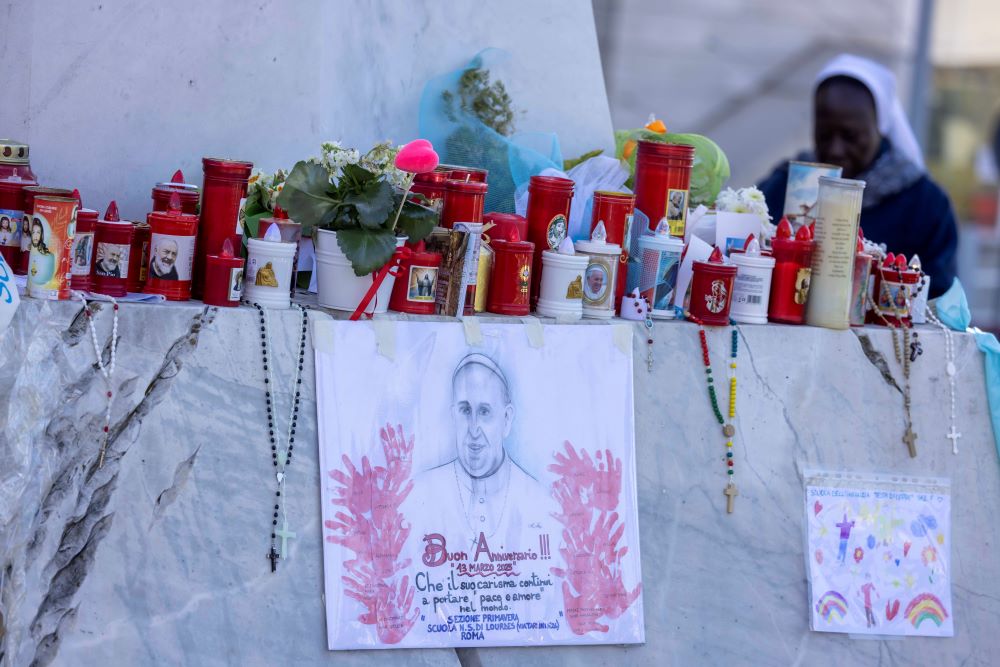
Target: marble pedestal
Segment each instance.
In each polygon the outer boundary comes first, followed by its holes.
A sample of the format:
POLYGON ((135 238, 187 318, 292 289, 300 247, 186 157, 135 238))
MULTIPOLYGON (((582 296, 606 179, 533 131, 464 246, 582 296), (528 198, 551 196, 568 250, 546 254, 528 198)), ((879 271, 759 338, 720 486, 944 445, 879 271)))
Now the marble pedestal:
MULTIPOLYGON (((302 415, 286 501, 297 535, 274 575, 265 557, 274 481, 266 443, 258 326, 252 309, 218 310, 194 304, 121 307, 110 446, 104 468, 96 468, 106 389, 95 371, 94 351, 80 303, 25 300, 1 344, 0 391, 0 662, 4 665, 481 665, 692 665, 995 664, 1000 657, 1000 561, 994 549, 1000 542, 1000 473, 984 391, 982 358, 970 336, 957 334, 959 455, 951 452, 942 333, 930 327, 920 330, 926 353, 912 367, 913 401, 919 456, 911 460, 903 443, 901 376, 886 329, 838 332, 802 327, 740 326, 738 469, 740 488, 735 514, 726 515, 721 441, 708 404, 695 326, 663 322, 654 328, 654 370, 646 371, 646 341, 635 338, 635 380, 641 540, 647 643, 639 647, 583 647, 330 653, 326 650, 312 359, 307 357, 302 415), (943 476, 952 479, 954 638, 865 641, 808 630, 801 471, 804 467, 943 476)), ((297 312, 273 315, 278 370, 291 368, 297 312)), ((94 306, 99 345, 107 352, 113 311, 100 303, 94 306)), ((727 349, 728 331, 711 331, 708 336, 715 355, 727 349)))

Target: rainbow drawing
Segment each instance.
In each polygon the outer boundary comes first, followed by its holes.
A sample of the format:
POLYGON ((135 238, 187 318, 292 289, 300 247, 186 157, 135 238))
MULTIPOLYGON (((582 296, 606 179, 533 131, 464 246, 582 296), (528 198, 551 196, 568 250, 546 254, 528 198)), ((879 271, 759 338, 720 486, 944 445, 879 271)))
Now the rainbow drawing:
POLYGON ((845 598, 838 592, 831 590, 823 594, 817 602, 815 607, 820 616, 829 623, 832 622, 843 623, 845 616, 846 618, 848 604, 845 598))
POLYGON ((908 605, 904 613, 905 617, 911 622, 914 628, 918 628, 923 621, 930 620, 934 622, 938 627, 949 616, 938 598, 932 594, 928 593, 923 593, 914 598, 908 605))

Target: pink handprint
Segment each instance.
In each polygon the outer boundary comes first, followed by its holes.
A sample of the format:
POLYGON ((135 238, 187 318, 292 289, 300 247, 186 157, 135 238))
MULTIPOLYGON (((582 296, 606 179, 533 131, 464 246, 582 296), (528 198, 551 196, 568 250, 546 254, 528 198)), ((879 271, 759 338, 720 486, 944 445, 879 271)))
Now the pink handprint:
POLYGON ((403 575, 398 587, 390 585, 380 589, 377 606, 377 622, 376 631, 381 642, 388 644, 395 644, 402 640, 413 626, 419 614, 419 609, 411 607, 416 588, 409 585, 408 576, 403 575))
POLYGON ((332 543, 339 544, 353 551, 365 562, 372 562, 373 527, 371 521, 365 517, 353 513, 349 516, 342 512, 336 512, 335 517, 338 521, 328 520, 323 523, 327 529, 341 533, 340 535, 327 535, 326 540, 332 543))
POLYGON ((367 611, 358 616, 358 620, 363 624, 372 625, 376 624, 376 613, 379 589, 386 586, 375 572, 374 568, 369 564, 356 560, 350 560, 343 563, 351 576, 341 576, 342 581, 345 585, 345 595, 356 600, 366 607, 367 611))
POLYGON ((380 524, 387 520, 395 517, 398 509, 412 490, 413 486, 413 481, 409 479, 408 475, 401 475, 402 469, 400 465, 395 465, 388 469, 379 467, 375 471, 375 482, 373 486, 372 505, 373 517, 376 524, 380 524))
POLYGON ((557 452, 554 456, 556 463, 548 465, 548 470, 557 474, 568 484, 571 491, 575 494, 581 488, 585 487, 591 482, 596 469, 595 465, 586 450, 582 450, 583 457, 579 456, 570 441, 564 441, 565 454, 557 452))
POLYGON ((606 566, 602 568, 602 586, 597 596, 597 600, 607 616, 613 619, 618 619, 640 595, 642 586, 640 582, 630 593, 626 588, 622 579, 621 570, 617 565, 610 568, 606 566))
POLYGON ((341 486, 334 489, 333 503, 344 507, 359 515, 365 514, 371 511, 374 476, 369 460, 366 456, 362 458, 362 470, 360 474, 346 453, 342 458, 345 467, 346 473, 340 470, 331 470, 327 474, 341 486))
POLYGON ((567 482, 563 477, 555 481, 552 486, 552 495, 562 509, 562 513, 552 513, 552 516, 564 526, 574 532, 582 532, 586 530, 589 524, 591 516, 591 511, 585 507, 580 497, 580 489, 567 482))
POLYGON ((403 427, 398 424, 395 430, 388 422, 380 431, 383 452, 386 458, 387 466, 390 470, 395 467, 399 468, 401 477, 405 479, 410 476, 412 468, 412 454, 414 446, 414 439, 412 435, 407 442, 404 434, 403 427))
POLYGON ((593 506, 602 511, 612 511, 617 508, 621 489, 622 461, 613 457, 609 449, 606 449, 603 462, 601 452, 597 451, 598 469, 593 478, 594 485, 592 502, 593 506))
POLYGON ((599 623, 598 619, 603 615, 603 610, 599 608, 592 596, 576 596, 571 593, 568 583, 564 581, 562 587, 565 615, 572 632, 577 635, 582 635, 592 631, 608 632, 610 626, 599 623))
POLYGON ((376 528, 371 551, 376 572, 382 579, 387 579, 393 576, 396 572, 409 566, 411 561, 407 559, 397 563, 398 557, 410 533, 410 526, 402 527, 402 521, 397 520, 383 525, 376 528))

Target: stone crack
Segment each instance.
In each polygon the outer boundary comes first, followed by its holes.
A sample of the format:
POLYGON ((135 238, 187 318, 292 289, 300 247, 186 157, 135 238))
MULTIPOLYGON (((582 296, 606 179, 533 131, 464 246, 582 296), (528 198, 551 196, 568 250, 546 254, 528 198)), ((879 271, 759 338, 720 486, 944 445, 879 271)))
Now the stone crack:
POLYGON ((882 353, 875 349, 868 335, 855 331, 856 336, 866 357, 879 372, 888 385, 889 385, 902 395, 902 390, 894 378, 889 368, 888 363, 885 357, 882 353))

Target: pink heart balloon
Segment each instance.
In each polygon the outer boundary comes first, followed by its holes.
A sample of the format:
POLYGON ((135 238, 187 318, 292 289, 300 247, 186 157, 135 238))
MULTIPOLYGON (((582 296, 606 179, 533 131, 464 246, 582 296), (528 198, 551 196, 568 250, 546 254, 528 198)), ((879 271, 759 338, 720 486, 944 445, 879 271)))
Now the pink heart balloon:
POLYGON ((395 158, 395 167, 401 170, 412 173, 424 173, 433 171, 439 163, 439 157, 428 140, 418 139, 403 146, 395 158))

